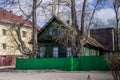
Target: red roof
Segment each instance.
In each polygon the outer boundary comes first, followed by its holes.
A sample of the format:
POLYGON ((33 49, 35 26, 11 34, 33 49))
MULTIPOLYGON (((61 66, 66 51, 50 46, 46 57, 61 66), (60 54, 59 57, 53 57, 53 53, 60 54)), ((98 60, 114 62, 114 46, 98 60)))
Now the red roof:
MULTIPOLYGON (((26 21, 25 20, 23 16, 21 15, 22 16, 18 16, 14 14, 13 14, 12 10, 8 11, 2 8, 0 8, 0 22, 13 23, 19 24, 20 23, 24 21, 25 21, 24 23, 25 27, 26 26, 32 27, 32 22, 30 21, 26 21)), ((35 27, 38 29, 36 30, 40 30, 40 26, 35 27)))

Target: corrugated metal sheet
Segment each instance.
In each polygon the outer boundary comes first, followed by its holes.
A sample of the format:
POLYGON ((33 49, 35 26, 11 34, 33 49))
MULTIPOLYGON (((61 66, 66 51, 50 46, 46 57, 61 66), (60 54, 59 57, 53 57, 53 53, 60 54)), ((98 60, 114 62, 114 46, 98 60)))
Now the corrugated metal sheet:
POLYGON ((0 55, 0 66, 14 66, 16 62, 16 58, 19 56, 16 55, 0 55))

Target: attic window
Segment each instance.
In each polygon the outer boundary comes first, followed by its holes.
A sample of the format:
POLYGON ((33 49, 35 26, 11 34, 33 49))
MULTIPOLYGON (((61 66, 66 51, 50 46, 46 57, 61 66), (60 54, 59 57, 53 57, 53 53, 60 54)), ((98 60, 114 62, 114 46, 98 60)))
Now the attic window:
POLYGON ((58 36, 60 35, 60 30, 56 28, 50 28, 49 33, 49 35, 58 36))

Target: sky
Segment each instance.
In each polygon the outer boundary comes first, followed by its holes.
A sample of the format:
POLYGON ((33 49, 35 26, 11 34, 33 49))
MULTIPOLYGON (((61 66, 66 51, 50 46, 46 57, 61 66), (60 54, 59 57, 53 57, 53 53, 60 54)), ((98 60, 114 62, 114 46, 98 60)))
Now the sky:
MULTIPOLYGON (((107 2, 102 2, 97 9, 96 13, 95 13, 94 17, 99 18, 106 24, 108 24, 107 20, 109 19, 113 19, 115 15, 112 4, 110 2, 106 1, 107 2)), ((48 20, 50 17, 47 17, 46 19, 46 14, 47 16, 50 15, 48 12, 49 9, 46 9, 46 13, 43 14, 42 11, 43 13, 42 9, 38 8, 40 9, 38 10, 42 12, 37 12, 38 14, 37 19, 38 17, 37 24, 41 26, 41 27, 44 26, 44 25, 48 20)), ((31 10, 31 8, 27 8, 31 5, 31 1, 33 0, 21 0, 21 6, 23 6, 22 9, 26 12, 24 13, 29 14, 31 10), (28 3, 30 4, 25 4, 28 3)), ((15 6, 11 6, 5 7, 9 10, 13 10, 13 13, 19 15, 23 15, 22 12, 19 11, 18 9, 19 9, 18 5, 13 5, 15 6)), ((88 0, 88 4, 90 8, 93 8, 94 4, 95 6, 96 0, 88 0)), ((82 4, 83 0, 78 0, 80 1, 76 0, 77 1, 79 1, 75 4, 78 5, 78 9, 79 8, 79 4, 82 4)), ((48 0, 43 0, 45 4, 45 2, 48 0)), ((0 7, 3 7, 3 5, 0 5, 0 7)), ((63 13, 65 14, 69 14, 70 13, 63 13)), ((69 15, 67 15, 66 19, 68 16, 69 15)), ((1 3, 2 0, 0 0, 1 3)), ((63 9, 65 8, 60 8, 63 9)), ((67 12, 69 12, 68 10, 67 12)))
MULTIPOLYGON (((107 21, 109 19, 113 19, 115 17, 115 13, 113 9, 113 6, 111 2, 109 2, 109 0, 104 1, 106 0, 104 0, 98 7, 97 11, 95 16, 99 18, 104 22, 106 23, 104 24, 108 24, 107 21)), ((95 4, 95 0, 91 0, 93 1, 90 3, 95 4)))

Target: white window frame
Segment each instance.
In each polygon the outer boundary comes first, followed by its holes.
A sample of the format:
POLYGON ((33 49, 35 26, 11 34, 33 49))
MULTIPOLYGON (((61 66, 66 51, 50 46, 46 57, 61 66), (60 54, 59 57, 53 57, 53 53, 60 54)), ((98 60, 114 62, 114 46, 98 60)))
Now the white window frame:
POLYGON ((67 47, 67 57, 71 57, 72 55, 72 49, 69 47, 67 47))
POLYGON ((40 57, 44 57, 45 55, 45 49, 46 51, 45 47, 40 47, 40 55, 39 53, 40 57))
POLYGON ((57 47, 53 47, 53 56, 54 58, 58 58, 58 56, 59 48, 57 47))
POLYGON ((89 55, 94 56, 95 56, 94 50, 91 50, 91 54, 89 55))
POLYGON ((90 53, 88 48, 85 48, 85 56, 90 56, 90 53))

